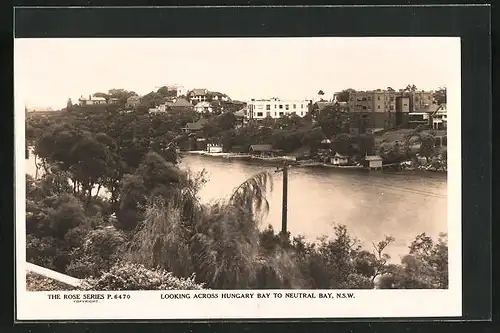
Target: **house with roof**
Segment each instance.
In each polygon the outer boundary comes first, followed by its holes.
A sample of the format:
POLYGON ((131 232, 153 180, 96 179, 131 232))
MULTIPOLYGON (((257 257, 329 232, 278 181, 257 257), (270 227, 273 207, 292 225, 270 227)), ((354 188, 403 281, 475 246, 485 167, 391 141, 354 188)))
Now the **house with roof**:
POLYGON ((272 145, 268 144, 255 144, 250 146, 249 151, 250 154, 256 156, 260 156, 264 157, 275 156, 278 154, 278 150, 274 149, 272 145))
POLYGON ((193 109, 193 105, 187 100, 183 98, 178 98, 171 102, 166 102, 165 105, 167 110, 186 109, 193 109))
POLYGON ((208 120, 204 118, 201 118, 201 119, 193 123, 187 123, 185 127, 181 129, 184 131, 182 132, 189 133, 197 133, 201 132, 203 128, 208 122, 208 120))
POLYGON ((208 95, 209 91, 208 90, 203 88, 204 89, 194 89, 188 92, 187 96, 189 99, 191 103, 206 101, 208 100, 208 95))
POLYGON ((90 95, 86 98, 81 95, 80 99, 79 97, 79 102, 81 106, 87 106, 96 105, 107 104, 107 102, 105 98, 103 97, 97 97, 90 95))
POLYGON ((330 159, 330 163, 334 165, 341 166, 348 165, 349 163, 349 157, 337 153, 330 159))
POLYGON ((234 113, 234 114, 236 118, 235 128, 239 128, 243 126, 244 126, 245 122, 247 118, 246 115, 248 110, 245 107, 235 112, 234 113))
POLYGON ((365 162, 365 167, 366 167, 372 170, 378 170, 382 169, 383 164, 383 160, 381 156, 377 155, 373 155, 371 156, 365 156, 364 160, 365 162))
POLYGON ((228 95, 218 92, 209 92, 208 95, 209 100, 212 101, 222 101, 226 102, 231 100, 230 99, 228 95))
POLYGON ((115 97, 112 97, 108 99, 108 104, 118 104, 120 101, 120 99, 115 97))
POLYGON ((213 108, 210 102, 206 101, 201 101, 203 102, 199 102, 194 106, 194 110, 200 113, 204 113, 206 112, 211 113, 213 112, 213 108))

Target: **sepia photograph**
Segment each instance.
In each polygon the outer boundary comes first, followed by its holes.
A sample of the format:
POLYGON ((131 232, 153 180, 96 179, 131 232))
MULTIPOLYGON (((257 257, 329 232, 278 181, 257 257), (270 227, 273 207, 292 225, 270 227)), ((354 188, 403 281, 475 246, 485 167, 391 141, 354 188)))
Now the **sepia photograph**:
MULTIPOLYGON (((17 234, 18 302, 26 302, 32 295, 93 295, 98 292, 119 292, 124 299, 135 297, 121 292, 159 291, 158 301, 199 297, 205 299, 279 298, 280 303, 297 299, 334 298, 358 299, 385 290, 413 291, 430 300, 429 292, 446 293, 453 289, 453 299, 460 310, 461 295, 460 142, 460 39, 439 37, 306 38, 37 38, 15 40, 15 87, 16 107, 17 145, 24 141, 24 158, 16 168, 23 185, 22 212, 17 211, 17 234)), ((375 307, 380 294, 369 301, 375 307)), ((416 301, 415 308, 426 308, 416 301)))

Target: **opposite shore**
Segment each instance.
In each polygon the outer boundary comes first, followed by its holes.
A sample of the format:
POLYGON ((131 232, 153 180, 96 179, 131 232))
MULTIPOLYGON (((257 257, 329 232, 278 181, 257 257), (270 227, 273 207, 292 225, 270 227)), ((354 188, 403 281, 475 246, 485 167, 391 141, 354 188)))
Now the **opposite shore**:
MULTIPOLYGON (((208 158, 215 158, 230 162, 237 161, 255 164, 278 166, 287 165, 300 168, 314 168, 329 169, 347 171, 362 171, 364 172, 376 170, 371 170, 360 165, 339 166, 313 160, 305 160, 297 161, 294 156, 265 157, 242 153, 218 152, 216 153, 199 150, 195 150, 191 151, 180 151, 181 154, 201 156, 208 158)), ((405 166, 404 162, 384 165, 382 169, 376 171, 388 171, 392 173, 421 172, 436 174, 447 174, 447 172, 442 170, 435 170, 428 166, 414 167, 405 166), (396 169, 394 167, 396 164, 404 166, 404 167, 396 169)))

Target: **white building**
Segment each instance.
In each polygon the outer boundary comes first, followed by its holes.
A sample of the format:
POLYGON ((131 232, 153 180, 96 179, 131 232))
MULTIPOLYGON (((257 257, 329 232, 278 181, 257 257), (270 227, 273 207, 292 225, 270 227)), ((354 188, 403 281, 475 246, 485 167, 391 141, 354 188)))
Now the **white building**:
POLYGON ((247 114, 247 118, 254 119, 263 119, 267 117, 278 118, 286 115, 290 116, 294 114, 300 117, 305 116, 309 110, 309 105, 311 101, 307 100, 281 100, 277 98, 272 98, 270 99, 263 99, 257 100, 253 99, 247 103, 248 112, 247 114))
POLYGON ((173 84, 171 85, 167 85, 168 90, 171 91, 176 91, 176 97, 178 97, 186 94, 186 90, 185 90, 184 86, 177 84, 173 84))
POLYGON ((206 151, 209 153, 222 153, 223 151, 223 146, 218 144, 207 144, 206 151))
POLYGON ((446 104, 442 104, 439 109, 436 113, 432 118, 432 128, 436 130, 440 130, 447 129, 447 111, 446 104))
POLYGON ((194 106, 194 110, 200 113, 202 113, 206 112, 210 113, 214 110, 213 109, 210 103, 211 102, 204 101, 203 102, 199 102, 194 106))
POLYGON ((90 95, 89 94, 88 98, 81 96, 79 100, 81 106, 82 105, 93 105, 106 104, 106 99, 103 97, 98 97, 90 95))

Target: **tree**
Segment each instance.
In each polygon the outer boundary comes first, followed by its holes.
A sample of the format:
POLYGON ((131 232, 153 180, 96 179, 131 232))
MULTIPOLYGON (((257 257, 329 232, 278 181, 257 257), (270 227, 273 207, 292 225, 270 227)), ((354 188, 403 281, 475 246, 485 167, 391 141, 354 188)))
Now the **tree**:
POLYGON ((447 98, 447 91, 446 87, 441 87, 436 91, 434 93, 434 99, 438 105, 445 104, 446 104, 447 98))
POLYGON ((141 105, 142 105, 148 108, 153 108, 165 102, 165 98, 160 94, 153 91, 143 96, 141 100, 141 105))
POLYGON ((126 104, 128 98, 132 96, 137 96, 137 93, 133 91, 129 91, 124 89, 118 89, 114 88, 116 89, 109 89, 108 94, 109 98, 118 98, 118 101, 119 105, 123 105, 122 106, 126 104))
POLYGON ((425 157, 427 162, 429 162, 429 158, 430 158, 435 155, 435 149, 436 151, 435 142, 435 138, 434 136, 430 134, 420 133, 419 136, 420 145, 420 149, 419 154, 424 157, 425 157))
POLYGON ((391 92, 394 92, 396 90, 391 87, 388 87, 387 90, 391 92))
POLYGON ((357 91, 351 88, 349 88, 344 90, 343 90, 339 93, 336 96, 337 101, 342 102, 348 102, 351 94, 356 92, 357 91))
POLYGON ((68 110, 72 109, 73 105, 71 98, 69 98, 67 102, 67 104, 66 109, 68 110))
POLYGON ((101 97, 105 99, 106 99, 107 103, 109 101, 110 95, 105 93, 99 92, 97 92, 92 95, 95 97, 101 97))
POLYGON ((172 89, 170 89, 166 86, 161 86, 157 91, 157 93, 164 97, 168 98, 172 98, 177 97, 177 91, 172 89))
POLYGON ((416 91, 417 91, 417 87, 413 84, 408 84, 405 88, 404 90, 412 93, 416 91))

